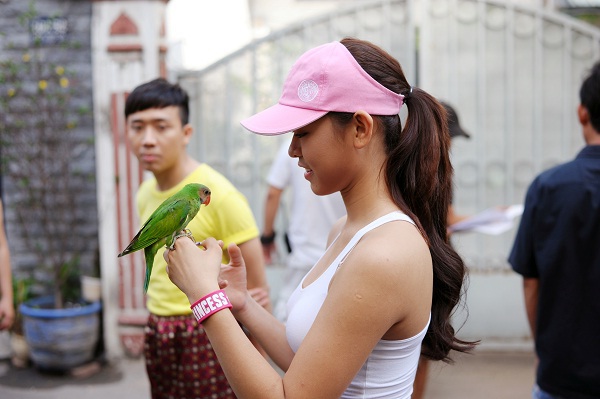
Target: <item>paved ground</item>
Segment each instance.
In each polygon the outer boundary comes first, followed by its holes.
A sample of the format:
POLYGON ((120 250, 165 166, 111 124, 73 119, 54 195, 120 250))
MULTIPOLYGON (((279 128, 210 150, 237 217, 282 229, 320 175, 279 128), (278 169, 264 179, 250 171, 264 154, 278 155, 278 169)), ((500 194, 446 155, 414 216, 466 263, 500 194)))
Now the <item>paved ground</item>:
POLYGON ((87 377, 77 377, 62 375, 54 375, 40 372, 33 368, 18 369, 13 367, 6 361, 0 364, 0 398, 5 399, 117 399, 125 398, 130 399, 149 399, 149 386, 146 376, 143 361, 124 358, 110 365, 101 366, 100 370, 87 377))
POLYGON ((526 399, 531 398, 531 388, 535 379, 534 364, 534 355, 530 352, 476 352, 472 355, 462 355, 455 356, 456 363, 449 365, 438 362, 431 365, 425 399, 526 399))
MULTIPOLYGON (((530 352, 495 352, 479 351, 472 355, 456 355, 456 363, 452 365, 436 363, 431 365, 426 395, 426 399, 530 399, 530 391, 534 376, 533 368, 534 358, 530 352)), ((85 378, 77 378, 70 376, 50 375, 41 373, 32 368, 14 369, 9 362, 0 362, 0 399, 111 399, 149 399, 149 388, 142 360, 124 358, 109 365, 104 365, 97 373, 85 378)))

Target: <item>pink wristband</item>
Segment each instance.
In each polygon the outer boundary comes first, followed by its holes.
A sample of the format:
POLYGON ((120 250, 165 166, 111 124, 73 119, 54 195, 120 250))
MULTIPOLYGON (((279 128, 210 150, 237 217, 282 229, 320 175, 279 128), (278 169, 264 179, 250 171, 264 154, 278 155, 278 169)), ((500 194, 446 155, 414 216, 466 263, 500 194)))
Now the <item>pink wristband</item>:
POLYGON ((193 313, 199 324, 201 324, 205 319, 222 310, 228 308, 233 308, 224 290, 217 290, 203 297, 194 303, 190 308, 192 309, 193 313))

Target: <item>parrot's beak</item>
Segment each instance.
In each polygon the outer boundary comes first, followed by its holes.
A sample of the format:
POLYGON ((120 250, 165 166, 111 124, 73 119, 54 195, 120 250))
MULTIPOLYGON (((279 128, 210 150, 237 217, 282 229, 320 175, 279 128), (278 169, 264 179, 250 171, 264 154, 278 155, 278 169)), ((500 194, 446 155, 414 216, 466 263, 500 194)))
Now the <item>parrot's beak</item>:
POLYGON ((208 195, 203 202, 205 206, 209 205, 211 197, 209 196, 211 195, 208 195))

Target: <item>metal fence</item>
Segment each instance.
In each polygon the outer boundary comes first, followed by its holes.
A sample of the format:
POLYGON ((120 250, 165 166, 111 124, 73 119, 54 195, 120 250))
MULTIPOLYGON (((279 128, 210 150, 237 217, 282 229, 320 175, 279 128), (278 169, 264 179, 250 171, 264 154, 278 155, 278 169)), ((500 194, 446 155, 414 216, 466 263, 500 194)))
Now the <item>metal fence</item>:
MULTIPOLYGON (((490 206, 522 203, 529 183, 542 170, 573 157, 584 144, 576 116, 579 88, 584 74, 594 61, 600 59, 600 31, 563 14, 546 9, 528 7, 517 2, 461 0, 430 0, 425 2, 422 17, 419 73, 421 87, 456 106, 463 124, 472 134, 472 140, 454 139, 452 155, 455 172, 455 201, 460 213, 473 214, 490 206)), ((471 268, 483 270, 508 269, 506 259, 514 238, 515 229, 498 237, 470 233, 453 236, 454 243, 471 268)))

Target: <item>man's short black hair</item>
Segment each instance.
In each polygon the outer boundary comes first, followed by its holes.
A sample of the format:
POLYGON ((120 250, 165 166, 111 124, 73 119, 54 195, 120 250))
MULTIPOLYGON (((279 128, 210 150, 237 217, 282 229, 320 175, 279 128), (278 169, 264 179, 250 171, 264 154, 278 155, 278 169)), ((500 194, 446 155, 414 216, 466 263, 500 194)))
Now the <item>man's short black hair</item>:
POLYGON ((162 78, 158 78, 141 85, 135 88, 128 96, 125 105, 125 116, 126 118, 133 113, 153 108, 163 108, 171 106, 175 106, 179 108, 182 125, 189 124, 189 97, 186 91, 177 84, 173 84, 162 78))
POLYGON ((597 62, 591 69, 589 74, 585 79, 580 89, 580 102, 587 110, 589 114, 591 123, 594 129, 598 132, 600 132, 600 62, 597 62))

